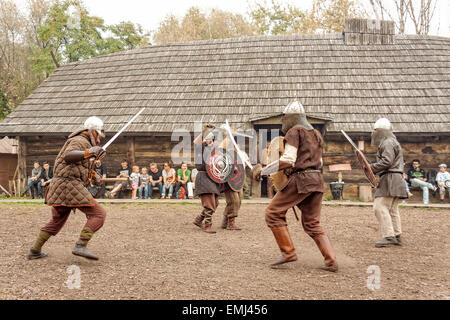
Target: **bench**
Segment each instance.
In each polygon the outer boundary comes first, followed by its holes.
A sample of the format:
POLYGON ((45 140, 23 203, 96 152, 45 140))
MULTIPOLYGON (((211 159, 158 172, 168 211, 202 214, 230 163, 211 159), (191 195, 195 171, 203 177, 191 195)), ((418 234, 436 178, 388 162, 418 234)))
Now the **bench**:
MULTIPOLYGON (((114 184, 119 181, 128 181, 128 178, 103 178, 101 181, 105 183, 105 190, 110 191, 114 188, 114 184)), ((122 198, 125 196, 131 198, 131 190, 132 190, 130 185, 128 185, 128 187, 124 190, 120 190, 118 194, 118 198, 122 198)), ((154 188, 153 186, 152 199, 155 194, 155 190, 158 194, 159 192, 159 188, 155 186, 154 188)))

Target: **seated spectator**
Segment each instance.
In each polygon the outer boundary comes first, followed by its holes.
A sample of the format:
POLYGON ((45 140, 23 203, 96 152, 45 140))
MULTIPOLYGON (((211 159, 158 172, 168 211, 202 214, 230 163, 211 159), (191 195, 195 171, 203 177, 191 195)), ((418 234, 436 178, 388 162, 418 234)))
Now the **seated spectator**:
POLYGON ((130 176, 130 180, 132 189, 132 200, 134 200, 138 199, 137 196, 137 191, 139 187, 142 183, 140 171, 138 166, 134 165, 136 166, 133 166, 132 172, 130 176))
POLYGON ((144 198, 147 199, 149 198, 150 178, 149 174, 148 173, 148 169, 145 167, 144 166, 141 170, 141 182, 138 191, 138 195, 139 199, 142 199, 144 193, 144 198))
MULTIPOLYGON (((182 187, 184 190, 185 194, 188 193, 187 183, 191 180, 190 175, 191 177, 191 172, 188 168, 186 163, 181 163, 181 168, 177 170, 177 182, 175 188, 175 192, 177 199, 181 199, 181 193, 182 187)), ((194 195, 192 194, 187 194, 188 197, 192 197, 194 195)))
MULTIPOLYGON (((130 168, 128 166, 128 161, 124 159, 121 163, 121 169, 118 170, 118 173, 117 178, 129 178, 132 172, 130 168)), ((117 181, 114 186, 112 191, 109 193, 109 197, 114 198, 118 192, 124 190, 128 187, 129 183, 128 179, 127 181, 117 181)))
MULTIPOLYGON (((99 198, 104 198, 105 194, 105 184, 104 182, 99 186, 95 185, 91 183, 88 187, 88 189, 94 198, 98 199, 99 198)), ((96 160, 93 168, 96 173, 104 180, 107 176, 106 166, 100 161, 102 160, 96 160)))
POLYGON ((39 162, 35 161, 33 165, 34 167, 32 170, 32 174, 28 181, 28 184, 25 189, 21 196, 24 197, 24 195, 29 191, 27 190, 31 190, 31 198, 34 199, 34 189, 36 186, 38 193, 38 198, 42 198, 42 191, 40 181, 40 177, 42 173, 43 168, 40 166, 39 162))
POLYGON ((158 187, 159 191, 160 198, 162 197, 163 181, 162 171, 158 168, 156 163, 152 163, 150 164, 149 185, 148 192, 149 198, 152 198, 153 187, 158 187))
POLYGON ((190 196, 187 197, 191 199, 193 198, 194 191, 193 193, 193 191, 195 188, 195 179, 198 172, 198 171, 195 167, 191 172, 191 181, 187 183, 188 191, 188 195, 192 195, 190 196))
POLYGON ((162 191, 161 198, 164 199, 166 198, 166 194, 168 191, 168 195, 167 198, 172 198, 173 191, 176 181, 176 173, 169 163, 164 163, 164 169, 162 170, 163 182, 163 186, 162 191))
POLYGON ((429 189, 435 191, 438 189, 430 183, 427 182, 426 175, 424 170, 420 168, 420 162, 418 159, 414 159, 412 163, 412 167, 413 168, 408 171, 408 179, 411 184, 412 187, 419 187, 422 189, 423 193, 423 203, 428 205, 429 201, 429 189))
POLYGON ((436 180, 438 184, 440 196, 440 203, 444 203, 445 195, 445 190, 447 189, 449 196, 449 204, 450 202, 450 187, 447 187, 445 183, 447 182, 445 181, 450 181, 450 174, 447 170, 447 165, 445 164, 440 164, 439 167, 439 171, 436 177, 436 180))
POLYGON ((408 196, 408 198, 412 197, 413 195, 410 191, 409 189, 408 176, 406 173, 403 173, 404 182, 405 182, 406 189, 408 196))
POLYGON ((41 189, 44 190, 48 187, 53 177, 53 170, 50 166, 48 162, 44 162, 43 165, 43 169, 41 175, 39 179, 40 181, 41 189))

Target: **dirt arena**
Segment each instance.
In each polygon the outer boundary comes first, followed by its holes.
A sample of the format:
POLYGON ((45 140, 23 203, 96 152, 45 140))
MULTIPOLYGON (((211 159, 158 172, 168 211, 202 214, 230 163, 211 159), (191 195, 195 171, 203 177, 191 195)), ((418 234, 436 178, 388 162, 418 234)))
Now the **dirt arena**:
POLYGON ((89 246, 92 251, 100 256, 100 261, 89 261, 71 254, 71 250, 86 219, 80 211, 72 215, 59 235, 49 240, 43 251, 50 255, 45 259, 28 261, 26 255, 40 229, 50 218, 49 208, 39 204, 0 204, 0 299, 450 299, 450 244, 449 239, 450 217, 447 209, 401 209, 404 231, 404 247, 375 248, 374 243, 379 237, 377 223, 370 207, 323 207, 322 221, 337 252, 340 271, 336 274, 317 269, 322 263, 322 256, 311 239, 305 235, 292 213, 288 214, 291 234, 300 260, 277 270, 268 268, 268 264, 280 254, 272 235, 264 221, 264 205, 243 205, 238 222, 243 231, 229 231, 218 229, 224 205, 220 205, 212 226, 218 230, 217 234, 206 234, 191 223, 199 209, 198 205, 177 203, 173 204, 110 204, 105 206, 108 214, 105 225, 94 237, 89 246), (380 266, 380 288, 372 291, 367 288, 367 268, 372 265, 380 266), (69 276, 67 270, 70 265, 79 266, 81 273, 81 289, 68 289, 66 282, 69 276))

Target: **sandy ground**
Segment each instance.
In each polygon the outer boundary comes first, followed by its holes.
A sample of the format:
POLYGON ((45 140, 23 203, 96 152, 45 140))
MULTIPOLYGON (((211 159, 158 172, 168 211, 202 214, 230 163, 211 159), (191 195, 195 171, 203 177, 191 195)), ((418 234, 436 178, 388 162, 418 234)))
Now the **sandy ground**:
POLYGON ((237 221, 242 231, 218 230, 223 208, 222 204, 214 218, 214 227, 218 232, 212 235, 203 232, 191 223, 200 208, 192 204, 106 204, 108 215, 105 225, 94 237, 88 247, 102 258, 98 261, 89 261, 71 254, 71 250, 86 219, 80 211, 72 215, 59 235, 50 239, 43 251, 50 255, 44 259, 28 261, 26 255, 40 229, 50 218, 49 207, 37 204, 0 204, 0 299, 450 299, 450 260, 449 251, 450 212, 445 209, 423 209, 401 208, 404 232, 404 247, 375 248, 374 243, 379 237, 377 222, 370 207, 323 207, 322 222, 336 250, 340 271, 335 274, 317 269, 322 263, 322 257, 314 243, 304 232, 291 213, 287 213, 299 260, 277 270, 268 268, 268 263, 279 257, 279 251, 271 233, 264 223, 264 205, 244 205, 237 221), (70 277, 68 267, 74 265, 80 268, 81 288, 69 289, 66 282, 70 277), (374 274, 366 272, 370 266, 378 266, 380 271, 380 289, 368 290, 367 281, 374 274))

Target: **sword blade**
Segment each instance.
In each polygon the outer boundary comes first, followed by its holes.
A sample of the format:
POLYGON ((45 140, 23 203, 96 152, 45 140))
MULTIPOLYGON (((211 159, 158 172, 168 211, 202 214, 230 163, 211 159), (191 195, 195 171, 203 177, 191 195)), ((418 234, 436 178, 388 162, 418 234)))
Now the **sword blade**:
POLYGON ((341 130, 341 132, 344 136, 355 149, 359 151, 359 149, 352 140, 345 132, 344 130, 341 130))
POLYGON ((105 150, 109 147, 109 145, 125 130, 145 109, 145 107, 143 108, 126 123, 128 124, 126 124, 102 147, 104 151, 105 150))
POLYGON ((237 144, 234 139, 233 134, 230 127, 227 119, 226 118, 225 129, 230 137, 231 140, 233 144, 236 149, 238 155, 243 163, 245 163, 249 168, 253 170, 253 167, 249 160, 249 159, 248 155, 244 152, 240 150, 239 146, 237 144))

